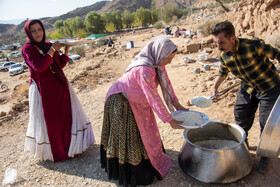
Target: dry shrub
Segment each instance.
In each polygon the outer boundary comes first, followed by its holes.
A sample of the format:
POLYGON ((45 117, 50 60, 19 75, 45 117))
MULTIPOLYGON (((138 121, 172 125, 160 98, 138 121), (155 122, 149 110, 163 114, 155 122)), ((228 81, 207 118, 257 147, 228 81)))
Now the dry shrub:
POLYGON ((162 22, 160 21, 156 22, 153 26, 153 28, 160 29, 162 29, 164 27, 162 22))
POLYGON ((85 46, 76 46, 78 47, 73 47, 72 49, 74 52, 82 57, 85 57, 85 46))
POLYGON ((280 33, 278 32, 274 32, 273 34, 267 36, 269 37, 266 37, 265 42, 272 45, 273 46, 277 48, 280 48, 280 33))
POLYGON ((29 88, 29 84, 21 84, 17 85, 14 89, 13 97, 26 98, 28 97, 29 88))
POLYGON ((212 30, 216 24, 220 22, 220 20, 216 19, 210 19, 206 20, 203 24, 199 25, 197 29, 200 30, 201 30, 202 34, 205 36, 211 35, 212 31, 212 30))

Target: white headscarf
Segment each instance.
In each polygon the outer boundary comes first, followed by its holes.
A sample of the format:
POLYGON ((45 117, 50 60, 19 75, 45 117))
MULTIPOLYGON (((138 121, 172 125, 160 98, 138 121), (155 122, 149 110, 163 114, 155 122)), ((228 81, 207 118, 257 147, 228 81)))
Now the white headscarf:
POLYGON ((132 60, 131 64, 127 67, 126 72, 127 72, 133 68, 139 66, 147 66, 152 67, 156 69, 157 77, 158 80, 160 84, 165 102, 170 112, 174 112, 173 101, 173 95, 169 85, 166 77, 162 70, 158 65, 161 62, 174 52, 177 47, 170 39, 166 38, 162 38, 151 42, 144 47, 136 57, 132 60))

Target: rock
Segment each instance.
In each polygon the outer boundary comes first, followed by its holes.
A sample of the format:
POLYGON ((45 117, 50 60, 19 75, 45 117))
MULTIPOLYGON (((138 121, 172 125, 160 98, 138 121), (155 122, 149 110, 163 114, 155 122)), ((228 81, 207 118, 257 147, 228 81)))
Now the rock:
POLYGON ((202 49, 204 49, 204 53, 206 53, 210 54, 214 51, 210 48, 209 47, 205 48, 202 49))
POLYGON ((198 52, 201 47, 201 44, 189 44, 191 45, 187 45, 186 48, 187 52, 193 53, 194 52, 198 52))
POLYGON ((99 65, 101 63, 104 62, 104 59, 100 59, 98 62, 99 65))
POLYGON ((111 53, 113 49, 112 48, 108 48, 105 52, 107 54, 111 53))
POLYGON ((279 2, 279 0, 265 0, 266 8, 266 10, 269 8, 274 6, 278 4, 279 2))
POLYGON ((87 70, 92 70, 93 69, 92 66, 88 66, 84 69, 87 70))
POLYGON ((206 48, 210 49, 211 48, 215 48, 216 46, 216 44, 214 43, 209 43, 207 44, 201 44, 201 49, 205 49, 206 48))
POLYGON ((1 110, 0 117, 2 117, 6 116, 6 112, 2 111, 1 110))
POLYGON ((8 113, 8 115, 12 116, 16 114, 16 111, 12 110, 11 109, 8 113))
POLYGON ((200 68, 199 67, 195 67, 194 69, 193 67, 193 71, 195 74, 199 74, 200 72, 200 68))
POLYGON ((208 36, 210 37, 203 39, 201 43, 206 44, 213 43, 214 41, 213 37, 212 36, 208 36))
POLYGON ((99 56, 103 54, 101 53, 99 53, 101 52, 96 50, 93 55, 95 56, 99 56))
POLYGON ((26 99, 21 102, 25 105, 29 105, 29 101, 30 100, 26 99))
POLYGON ((234 104, 234 102, 228 102, 227 105, 229 107, 233 106, 234 104))
POLYGON ((13 110, 17 110, 23 108, 25 106, 21 103, 18 103, 13 106, 12 107, 13 110))
POLYGON ((188 100, 186 105, 188 106, 192 106, 191 102, 189 101, 191 100, 188 100))
POLYGON ((84 72, 80 72, 79 75, 80 76, 87 76, 88 75, 87 71, 82 71, 84 72))
POLYGON ((211 66, 207 64, 204 64, 203 67, 204 72, 205 71, 209 71, 211 66))

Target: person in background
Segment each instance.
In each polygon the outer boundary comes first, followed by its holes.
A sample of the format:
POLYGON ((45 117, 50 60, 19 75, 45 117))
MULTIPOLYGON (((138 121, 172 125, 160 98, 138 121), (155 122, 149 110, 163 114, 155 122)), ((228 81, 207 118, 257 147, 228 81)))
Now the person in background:
POLYGON ((114 43, 111 37, 108 38, 108 44, 107 42, 108 47, 112 47, 114 44, 114 43))
MULTIPOLYGON (((234 106, 234 114, 236 123, 244 129, 247 135, 253 124, 255 114, 259 105, 259 119, 261 130, 262 132, 271 111, 280 93, 280 83, 279 74, 276 68, 270 59, 277 59, 280 63, 280 51, 277 49, 259 39, 237 38, 235 35, 235 29, 231 22, 227 21, 219 23, 213 28, 212 33, 214 39, 217 44, 220 51, 220 60, 221 64, 219 68, 218 76, 216 79, 212 89, 212 94, 216 95, 219 87, 226 78, 229 72, 240 78, 242 82, 237 94, 236 102, 234 106)), ((265 157, 261 157, 258 167, 258 171, 261 173, 265 173, 269 167, 269 158, 265 157)))
POLYGON ((178 26, 177 26, 174 31, 174 37, 179 37, 180 35, 180 30, 178 26))
POLYGON ((51 160, 55 162, 68 159, 86 150, 89 145, 95 141, 91 125, 73 89, 67 79, 62 69, 70 58, 67 56, 70 46, 61 44, 58 41, 53 44, 45 41, 46 37, 45 30, 40 20, 30 20, 25 23, 24 29, 27 37, 27 41, 22 50, 23 57, 29 69, 31 77, 29 91, 29 122, 26 134, 25 146, 24 147, 25 151, 31 151, 41 160, 51 160), (65 52, 61 55, 57 52, 65 45, 65 52))
POLYGON ((164 28, 166 35, 172 35, 171 30, 171 26, 168 26, 164 28))
POLYGON ((9 61, 9 58, 7 56, 6 61, 10 62, 9 61))
POLYGON ((101 158, 101 165, 107 173, 109 179, 119 180, 119 184, 127 186, 129 183, 131 186, 142 185, 148 185, 152 183, 155 176, 160 180, 164 177, 171 166, 171 160, 166 154, 162 143, 154 113, 154 111, 164 123, 169 123, 172 128, 177 129, 183 129, 179 124, 183 122, 175 121, 170 115, 169 111, 174 111, 174 107, 178 110, 188 110, 179 103, 168 77, 165 66, 171 62, 176 53, 177 47, 171 40, 166 38, 157 40, 151 42, 144 47, 127 68, 125 73, 116 83, 112 85, 107 94, 105 101, 103 125, 102 129, 100 150, 101 158), (158 83, 163 93, 165 103, 169 110, 165 106, 157 90, 158 83))

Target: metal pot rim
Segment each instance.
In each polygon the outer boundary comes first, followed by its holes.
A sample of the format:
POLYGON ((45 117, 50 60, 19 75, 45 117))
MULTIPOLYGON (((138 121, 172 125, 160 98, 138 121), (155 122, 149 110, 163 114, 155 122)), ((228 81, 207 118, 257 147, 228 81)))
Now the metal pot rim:
POLYGON ((227 125, 229 125, 240 131, 240 132, 242 135, 242 139, 239 143, 234 146, 228 148, 214 149, 210 149, 202 147, 199 147, 190 141, 187 136, 186 137, 188 131, 194 130, 196 129, 185 129, 183 133, 184 138, 187 142, 193 146, 198 148, 202 150, 214 152, 212 151, 221 151, 230 150, 241 145, 245 140, 246 138, 246 134, 242 127, 239 126, 239 125, 229 122, 225 120, 217 119, 210 119, 208 123, 221 123, 227 125))

